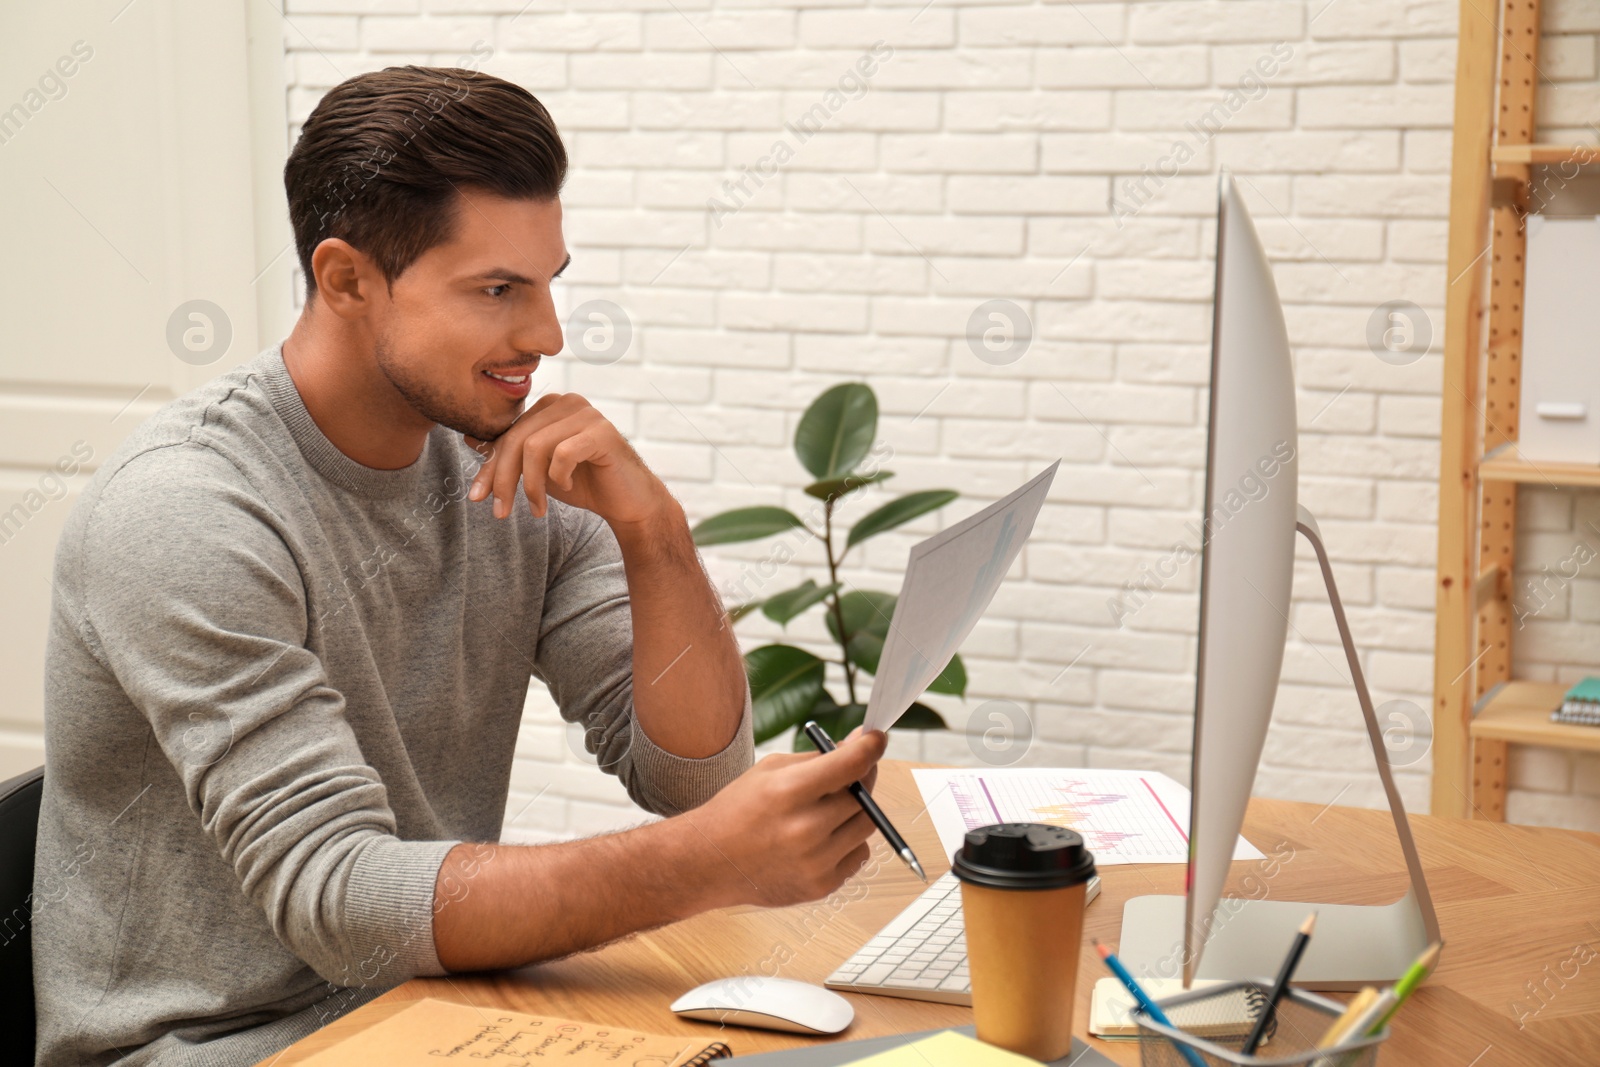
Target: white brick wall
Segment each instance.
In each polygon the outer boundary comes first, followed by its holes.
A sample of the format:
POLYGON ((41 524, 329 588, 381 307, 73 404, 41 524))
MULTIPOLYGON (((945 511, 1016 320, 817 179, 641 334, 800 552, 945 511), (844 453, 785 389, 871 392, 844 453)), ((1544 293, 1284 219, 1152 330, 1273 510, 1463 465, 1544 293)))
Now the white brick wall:
MULTIPOLYGON (((958 726, 986 727, 985 700, 1020 702, 1036 724, 1026 762, 1155 767, 1186 780, 1198 575, 1190 563, 1117 627, 1107 603, 1182 542, 1201 498, 1216 167, 1237 173, 1275 267, 1297 356, 1304 499, 1320 516, 1375 698, 1430 705, 1439 379, 1456 4, 1453 0, 1182 0, 1170 3, 900 3, 608 0, 554 12, 515 0, 290 0, 285 25, 292 133, 326 88, 357 72, 407 62, 475 65, 528 86, 555 115, 575 164, 564 194, 573 260, 562 289, 569 306, 600 296, 626 307, 636 327, 632 352, 609 368, 558 357, 542 372, 551 388, 582 390, 626 431, 696 519, 737 504, 808 504, 789 446, 798 412, 827 384, 862 376, 878 391, 894 492, 948 486, 963 491, 957 504, 865 546, 843 575, 863 587, 893 589, 910 544, 1004 493, 1058 455, 1065 459, 1032 541, 967 645, 968 699, 930 698, 958 726), (1034 344, 1018 363, 993 367, 974 358, 963 336, 972 309, 994 296, 1015 300, 1033 317, 1034 344), (1433 319, 1434 349, 1409 367, 1380 362, 1364 340, 1372 309, 1389 300, 1412 300, 1433 319), (880 39, 889 46, 861 96, 831 110, 826 95, 880 39), (782 140, 794 156, 763 179, 754 168, 782 140), (788 124, 832 110, 818 133, 804 140, 788 124), (713 214, 712 197, 740 208, 713 214)), ((1278 709, 1256 789, 1266 795, 1372 805, 1382 800, 1314 562, 1303 546, 1278 709)), ((592 832, 638 820, 617 784, 575 756, 545 694, 531 698, 517 760, 507 829, 531 837, 592 832)), ((1579 132, 1598 104, 1594 5, 1547 2, 1541 107, 1553 135, 1579 132)), ((1515 761, 1512 818, 1600 827, 1600 762, 1528 749, 1515 761)), ((1563 677, 1595 647, 1600 583, 1586 575, 1519 637, 1520 672, 1563 677)), ((1600 499, 1524 490, 1526 571, 1569 543, 1600 499)), ((891 755, 973 763, 966 735, 896 734, 891 755)), ((824 651, 826 634, 814 612, 782 631, 759 616, 739 624, 747 647, 780 637, 824 651)), ((713 576, 730 589, 771 544, 707 550, 713 576)), ((772 580, 767 593, 822 572, 814 546, 772 580)), ((1425 757, 1401 774, 1408 804, 1427 810, 1425 757)))

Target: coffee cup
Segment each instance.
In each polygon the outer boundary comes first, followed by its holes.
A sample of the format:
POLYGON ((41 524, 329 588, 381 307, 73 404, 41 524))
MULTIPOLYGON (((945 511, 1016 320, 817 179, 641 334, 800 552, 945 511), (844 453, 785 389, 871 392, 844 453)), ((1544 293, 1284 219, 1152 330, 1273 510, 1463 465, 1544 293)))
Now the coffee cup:
POLYGON ((1077 972, 1081 951, 1086 885, 1096 872, 1094 859, 1080 835, 1068 828, 1036 823, 1003 823, 971 829, 952 861, 952 871, 960 881, 968 961, 977 1036, 982 1041, 1044 1062, 1060 1058, 1071 1050, 1077 972))

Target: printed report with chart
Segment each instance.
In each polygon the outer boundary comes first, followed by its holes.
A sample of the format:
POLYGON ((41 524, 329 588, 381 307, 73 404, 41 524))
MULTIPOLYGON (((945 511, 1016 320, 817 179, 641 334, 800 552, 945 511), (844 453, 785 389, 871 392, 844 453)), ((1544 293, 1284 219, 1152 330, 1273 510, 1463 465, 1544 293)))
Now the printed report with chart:
MULTIPOLYGON (((1190 802, 1189 790, 1168 776, 1154 771, 1051 768, 939 769, 916 768, 912 771, 947 856, 958 850, 968 830, 1000 822, 1038 822, 1070 828, 1080 834, 1099 865, 1138 863, 1183 863, 1187 862, 1190 802)), ((1235 844, 1234 860, 1261 859, 1264 855, 1241 836, 1235 844)))

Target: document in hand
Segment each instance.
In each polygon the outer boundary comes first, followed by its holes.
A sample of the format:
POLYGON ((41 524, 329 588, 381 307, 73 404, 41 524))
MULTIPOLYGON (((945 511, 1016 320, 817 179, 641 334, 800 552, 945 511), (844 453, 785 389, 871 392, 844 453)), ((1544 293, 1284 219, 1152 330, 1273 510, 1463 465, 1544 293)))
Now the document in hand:
POLYGON ((865 715, 865 728, 887 730, 937 677, 981 617, 1032 530, 1060 461, 1059 460, 1004 498, 913 547, 885 642, 865 715))

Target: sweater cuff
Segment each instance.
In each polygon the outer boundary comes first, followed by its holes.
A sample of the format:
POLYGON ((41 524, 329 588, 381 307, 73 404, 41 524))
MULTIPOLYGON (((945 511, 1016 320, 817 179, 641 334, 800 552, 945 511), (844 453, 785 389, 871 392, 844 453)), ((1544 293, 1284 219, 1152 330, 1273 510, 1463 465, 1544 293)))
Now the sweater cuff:
POLYGON ((680 756, 663 749, 651 740, 633 712, 632 737, 629 756, 634 772, 653 798, 652 810, 665 815, 676 814, 703 804, 752 765, 754 752, 752 703, 749 688, 746 684, 740 723, 733 738, 723 750, 710 756, 697 758, 680 756))
POLYGON ((416 976, 437 976, 447 973, 437 957, 433 933, 434 903, 438 874, 446 856, 460 841, 407 841, 385 836, 365 846, 356 859, 346 888, 345 905, 346 930, 353 958, 358 961, 354 985, 397 984, 416 976))

